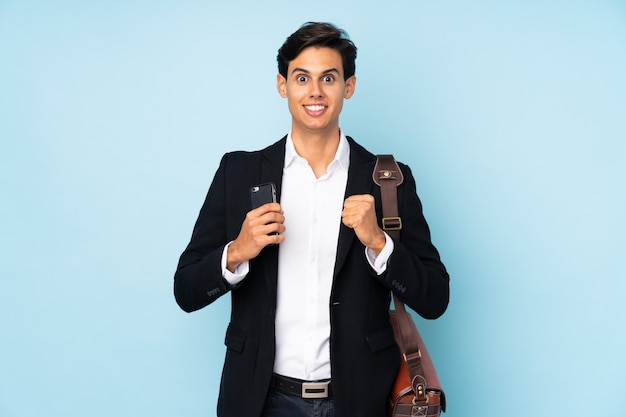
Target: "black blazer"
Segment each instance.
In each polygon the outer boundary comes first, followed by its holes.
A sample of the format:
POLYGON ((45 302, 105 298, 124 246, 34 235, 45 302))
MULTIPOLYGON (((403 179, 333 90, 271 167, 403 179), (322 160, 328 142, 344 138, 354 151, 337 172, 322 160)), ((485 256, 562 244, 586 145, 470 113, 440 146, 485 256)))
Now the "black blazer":
MULTIPOLYGON (((222 277, 220 262, 225 245, 236 238, 250 205, 249 190, 251 186, 270 181, 276 183, 279 202, 286 141, 286 136, 264 150, 253 152, 232 152, 223 156, 195 225, 190 242, 180 258, 174 281, 175 298, 182 309, 189 312, 202 308, 230 291, 232 302, 231 318, 225 340, 227 348, 221 383, 217 414, 222 417, 260 416, 269 389, 275 354, 275 320, 278 254, 280 245, 266 247, 250 264, 250 274, 234 289, 222 277)), ((386 412, 386 398, 399 367, 399 351, 394 339, 388 316, 391 290, 408 306, 426 318, 436 318, 446 310, 449 297, 449 277, 436 249, 431 243, 429 229, 423 216, 413 177, 408 167, 400 164, 405 180, 398 190, 399 213, 404 223, 400 241, 396 242, 385 273, 377 277, 365 259, 364 248, 352 230, 341 225, 329 307, 331 321, 330 350, 333 394, 337 416, 384 417, 386 412)), ((379 188, 371 180, 376 157, 348 137, 350 148, 350 164, 345 195, 372 194, 376 198, 379 221, 381 212, 379 188)))

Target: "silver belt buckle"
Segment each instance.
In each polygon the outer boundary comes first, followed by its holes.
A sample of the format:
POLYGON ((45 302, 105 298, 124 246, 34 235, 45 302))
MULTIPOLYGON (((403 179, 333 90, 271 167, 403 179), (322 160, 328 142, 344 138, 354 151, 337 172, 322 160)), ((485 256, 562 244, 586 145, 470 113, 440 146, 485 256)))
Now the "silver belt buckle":
POLYGON ((328 389, 330 381, 324 382, 306 382, 302 383, 302 398, 317 399, 324 398, 328 398, 328 389))

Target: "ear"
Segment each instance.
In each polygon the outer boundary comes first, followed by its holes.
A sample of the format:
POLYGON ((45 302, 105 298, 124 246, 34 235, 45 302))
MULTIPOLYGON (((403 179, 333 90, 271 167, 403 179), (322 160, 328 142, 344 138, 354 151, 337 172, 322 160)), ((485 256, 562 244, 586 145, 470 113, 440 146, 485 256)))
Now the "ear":
POLYGON ((277 78, 277 90, 282 98, 286 98, 287 96, 286 85, 287 81, 286 81, 285 77, 278 73, 277 78))
POLYGON ((345 86, 344 99, 348 99, 352 97, 355 91, 356 83, 356 78, 354 75, 350 77, 345 81, 345 86))

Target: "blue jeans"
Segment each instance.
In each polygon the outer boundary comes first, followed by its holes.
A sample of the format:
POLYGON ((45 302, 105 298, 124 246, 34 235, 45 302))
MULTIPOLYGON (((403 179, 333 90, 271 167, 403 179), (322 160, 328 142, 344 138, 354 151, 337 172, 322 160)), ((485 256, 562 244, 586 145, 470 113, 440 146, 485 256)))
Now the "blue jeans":
POLYGON ((299 396, 272 389, 269 394, 263 410, 262 417, 335 417, 334 403, 332 398, 316 399, 304 399, 299 396))

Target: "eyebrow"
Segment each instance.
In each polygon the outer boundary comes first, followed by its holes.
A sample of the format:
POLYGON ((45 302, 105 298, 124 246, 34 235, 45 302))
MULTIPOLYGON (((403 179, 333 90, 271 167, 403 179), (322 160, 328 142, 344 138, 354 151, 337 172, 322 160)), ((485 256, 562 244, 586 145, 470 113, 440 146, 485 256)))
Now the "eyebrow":
MULTIPOLYGON (((335 73, 338 75, 340 74, 338 69, 334 68, 330 68, 322 72, 322 76, 323 75, 331 73, 335 73)), ((295 67, 291 73, 292 74, 293 74, 297 72, 302 72, 308 74, 310 74, 310 71, 306 69, 298 67, 295 67)))

